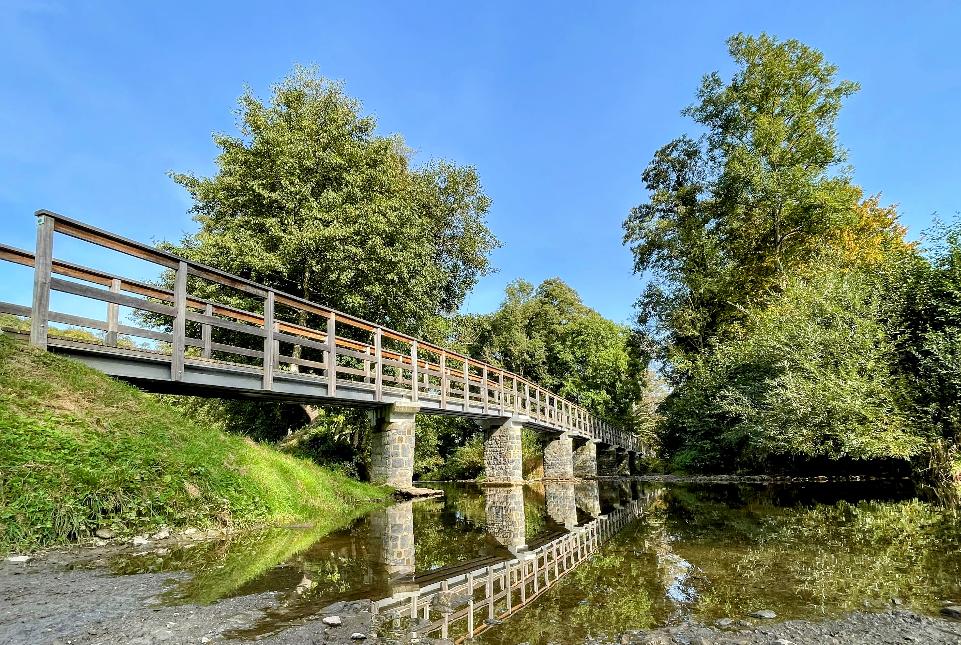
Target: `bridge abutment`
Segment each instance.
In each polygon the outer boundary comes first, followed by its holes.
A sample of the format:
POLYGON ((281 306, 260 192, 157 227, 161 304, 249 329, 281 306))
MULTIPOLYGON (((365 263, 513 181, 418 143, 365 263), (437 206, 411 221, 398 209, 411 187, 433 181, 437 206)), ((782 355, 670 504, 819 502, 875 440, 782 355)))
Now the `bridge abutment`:
POLYGON ((521 441, 522 421, 515 417, 480 423, 485 430, 484 451, 485 473, 485 482, 493 484, 518 484, 523 483, 523 466, 521 441))
POLYGON ((570 480, 574 478, 573 443, 571 435, 565 432, 558 435, 547 435, 543 452, 544 480, 570 480))
POLYGON ((372 512, 370 516, 370 542, 372 555, 380 564, 384 565, 387 574, 390 578, 415 573, 415 552, 412 501, 404 501, 372 512))
POLYGON ((419 406, 401 405, 390 405, 375 413, 371 438, 371 482, 385 484, 401 489, 408 489, 412 487, 415 440, 415 422, 419 406))

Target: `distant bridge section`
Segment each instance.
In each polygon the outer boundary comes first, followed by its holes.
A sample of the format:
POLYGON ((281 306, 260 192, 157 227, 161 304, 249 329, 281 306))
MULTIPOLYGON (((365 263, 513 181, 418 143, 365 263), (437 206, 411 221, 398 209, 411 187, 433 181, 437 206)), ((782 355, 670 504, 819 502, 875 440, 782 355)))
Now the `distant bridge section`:
POLYGON ((520 431, 525 426, 546 434, 545 477, 552 480, 597 476, 599 462, 609 475, 627 471, 645 449, 634 435, 591 415, 585 409, 513 373, 382 326, 42 209, 38 214, 36 253, 0 244, 0 259, 34 268, 32 305, 0 302, 0 312, 30 318, 30 342, 35 346, 68 354, 108 374, 152 391, 334 404, 370 408, 373 422, 372 479, 403 488, 412 486, 415 415, 419 412, 471 417, 486 430, 485 463, 488 482, 513 483, 522 480, 520 431), (53 258, 55 232, 146 261, 173 275, 174 290, 53 258), (103 302, 104 320, 50 310, 51 291, 103 302), (95 330, 103 340, 91 342, 49 333, 49 323, 95 330), (120 308, 149 313, 160 322, 155 329, 121 323, 120 308), (210 285, 237 296, 233 301, 246 303, 241 307, 192 295, 210 291, 210 285))

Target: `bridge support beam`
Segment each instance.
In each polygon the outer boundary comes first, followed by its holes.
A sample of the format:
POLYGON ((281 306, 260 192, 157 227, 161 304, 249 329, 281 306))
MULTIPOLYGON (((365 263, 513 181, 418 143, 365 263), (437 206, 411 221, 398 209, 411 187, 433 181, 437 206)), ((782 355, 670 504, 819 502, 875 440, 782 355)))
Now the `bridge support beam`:
POLYGON ((576 478, 583 479, 592 479, 597 477, 598 472, 597 449, 597 444, 594 440, 577 437, 573 439, 573 473, 576 478))
POLYGON ((399 489, 408 489, 412 487, 415 438, 415 421, 419 406, 391 405, 375 412, 371 440, 371 482, 381 484, 386 484, 399 489))
POLYGON ((640 453, 633 451, 629 451, 627 456, 628 474, 633 475, 637 475, 641 474, 641 470, 640 453))
POLYGON ((481 423, 485 431, 484 451, 485 469, 485 482, 493 484, 523 484, 523 477, 521 440, 522 422, 518 417, 505 418, 481 423))
POLYGON ((547 435, 543 454, 544 480, 570 480, 574 478, 573 448, 573 441, 571 435, 565 432, 558 435, 547 435))

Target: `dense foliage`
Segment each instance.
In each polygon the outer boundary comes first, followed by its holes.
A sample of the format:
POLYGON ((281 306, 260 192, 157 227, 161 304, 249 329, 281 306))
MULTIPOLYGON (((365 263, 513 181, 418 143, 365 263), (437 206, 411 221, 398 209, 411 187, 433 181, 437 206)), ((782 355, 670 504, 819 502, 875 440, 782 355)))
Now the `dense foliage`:
POLYGON ((858 85, 837 78, 837 70, 821 53, 797 41, 738 35, 727 42, 737 70, 726 83, 717 72, 704 76, 696 103, 685 110, 702 132, 698 139, 684 135, 658 150, 642 177, 650 198, 632 211, 625 222, 625 241, 634 253, 635 269, 651 278, 639 304, 639 327, 653 341, 672 390, 661 408, 664 445, 677 467, 718 469, 809 468, 857 461, 923 464, 937 453, 949 472, 958 439, 958 231, 942 231, 934 250, 927 256, 906 242, 896 212, 854 186, 834 125, 844 100, 858 85))

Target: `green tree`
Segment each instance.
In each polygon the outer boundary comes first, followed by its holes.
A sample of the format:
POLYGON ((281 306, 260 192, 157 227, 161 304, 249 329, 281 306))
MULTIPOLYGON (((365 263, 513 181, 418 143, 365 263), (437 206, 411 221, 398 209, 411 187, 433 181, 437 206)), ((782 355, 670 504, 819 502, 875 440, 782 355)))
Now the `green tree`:
POLYGON ((855 210, 862 193, 852 185, 842 164, 846 155, 837 142, 835 122, 844 98, 858 90, 855 83, 836 80, 837 68, 825 61, 821 53, 795 40, 780 41, 764 34, 756 37, 739 34, 728 40, 728 49, 738 69, 726 84, 716 72, 703 77, 697 103, 684 110, 705 133, 698 141, 683 136, 658 151, 642 177, 651 197, 632 211, 625 222, 625 240, 635 255, 635 272, 649 272, 653 280, 640 301, 640 321, 662 341, 663 355, 680 379, 687 373, 692 357, 705 350, 708 340, 737 324, 749 308, 765 302, 783 288, 790 274, 816 256, 826 239, 843 237, 841 232, 860 223, 855 210))
POLYGON ((497 311, 467 322, 464 342, 472 356, 504 367, 582 405, 599 416, 637 429, 639 423, 638 405, 643 391, 647 358, 628 327, 610 321, 585 305, 575 291, 558 278, 552 278, 535 287, 521 279, 507 286, 505 300, 497 311))
POLYGON ((344 94, 341 86, 301 67, 274 87, 268 103, 248 91, 239 99, 239 135, 215 134, 217 172, 211 178, 175 172, 171 177, 190 192, 199 230, 169 248, 189 258, 408 333, 429 332, 437 317, 454 313, 479 277, 491 272, 488 255, 499 244, 484 221, 490 203, 473 168, 439 160, 417 168, 401 137, 377 135, 375 118, 361 113, 360 103, 344 94))

